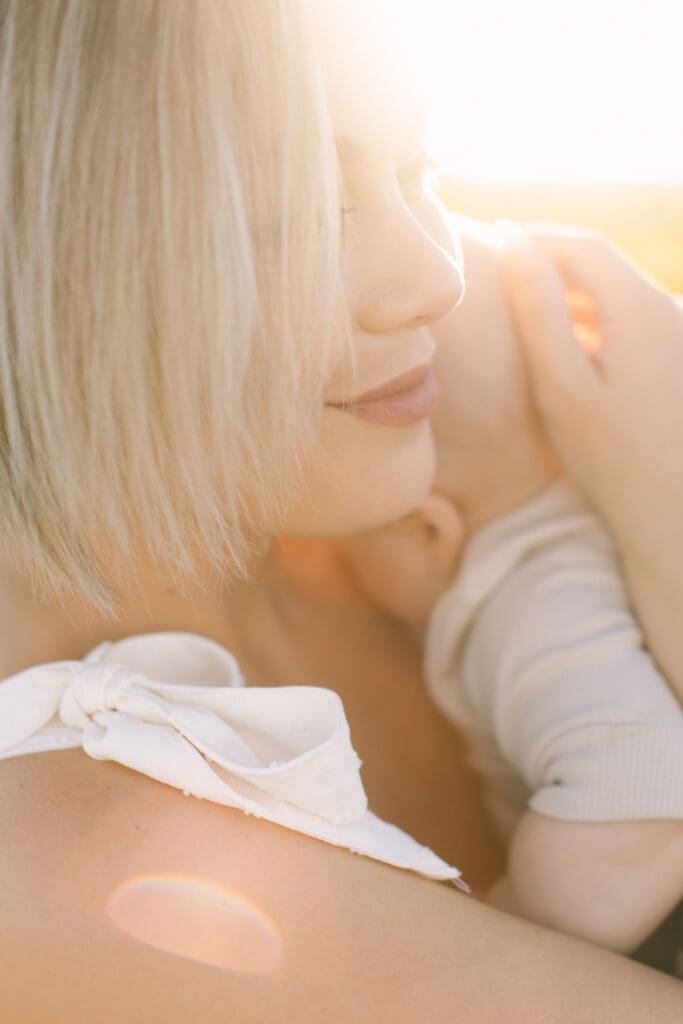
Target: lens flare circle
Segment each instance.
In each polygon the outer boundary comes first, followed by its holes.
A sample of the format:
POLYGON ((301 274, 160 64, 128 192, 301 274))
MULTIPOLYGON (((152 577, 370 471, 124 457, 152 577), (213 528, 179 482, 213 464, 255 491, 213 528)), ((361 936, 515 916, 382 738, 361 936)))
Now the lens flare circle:
POLYGON ((167 873, 140 875, 122 882, 111 894, 106 906, 106 916, 119 928, 133 938, 164 951, 225 969, 250 973, 265 973, 277 970, 281 963, 282 945, 280 932, 262 909, 242 894, 210 881, 195 877, 167 873))

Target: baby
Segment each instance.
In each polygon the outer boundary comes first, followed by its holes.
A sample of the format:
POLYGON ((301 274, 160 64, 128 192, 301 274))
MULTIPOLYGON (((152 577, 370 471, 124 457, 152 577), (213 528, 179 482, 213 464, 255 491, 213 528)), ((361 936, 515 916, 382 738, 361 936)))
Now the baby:
POLYGON ((508 847, 506 871, 486 897, 499 907, 623 952, 635 949, 683 897, 683 712, 646 650, 625 589, 615 545, 605 528, 560 470, 538 426, 528 395, 523 363, 498 278, 495 246, 481 239, 467 243, 468 292, 462 305, 433 328, 440 347, 434 364, 442 393, 434 421, 438 465, 433 491, 418 509, 397 523, 342 542, 357 581, 374 601, 415 630, 424 645, 425 678, 435 702, 465 733, 472 764, 484 779, 489 809, 508 847), (481 308, 491 319, 482 329, 481 308), (476 337, 470 311, 476 309, 476 337))

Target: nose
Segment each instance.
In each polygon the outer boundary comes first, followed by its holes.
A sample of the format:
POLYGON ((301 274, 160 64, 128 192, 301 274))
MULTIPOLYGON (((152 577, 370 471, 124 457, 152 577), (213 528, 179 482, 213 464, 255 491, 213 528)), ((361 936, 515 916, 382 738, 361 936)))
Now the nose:
POLYGON ((429 220, 417 219, 406 206, 398 216, 394 208, 390 222, 380 223, 378 218, 360 241, 356 252, 362 267, 363 287, 358 290, 355 304, 355 320, 360 329, 369 333, 384 333, 421 327, 441 319, 460 301, 464 293, 464 281, 461 262, 456 256, 459 247, 438 210, 434 210, 429 220))

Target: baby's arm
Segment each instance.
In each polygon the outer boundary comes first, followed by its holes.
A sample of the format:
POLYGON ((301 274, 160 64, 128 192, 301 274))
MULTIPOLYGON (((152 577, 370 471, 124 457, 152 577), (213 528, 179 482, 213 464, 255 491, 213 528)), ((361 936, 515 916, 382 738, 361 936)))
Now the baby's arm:
MULTIPOLYGON (((457 678, 467 700, 472 725, 490 730, 505 761, 518 773, 531 793, 529 807, 514 831, 505 875, 490 897, 497 906, 622 951, 633 949, 683 896, 683 714, 642 644, 639 629, 631 613, 613 547, 604 530, 576 495, 563 495, 559 485, 545 497, 492 525, 474 541, 462 564, 463 593, 475 593, 480 579, 488 580, 488 595, 456 649, 457 678), (493 568, 500 558, 510 567, 497 580, 493 568)), ((439 702, 448 711, 446 696, 439 702)))
POLYGON ((565 821, 527 810, 517 825, 509 849, 505 874, 488 893, 487 902, 503 910, 623 953, 632 952, 656 927, 683 895, 683 821, 653 821, 590 823, 565 821))

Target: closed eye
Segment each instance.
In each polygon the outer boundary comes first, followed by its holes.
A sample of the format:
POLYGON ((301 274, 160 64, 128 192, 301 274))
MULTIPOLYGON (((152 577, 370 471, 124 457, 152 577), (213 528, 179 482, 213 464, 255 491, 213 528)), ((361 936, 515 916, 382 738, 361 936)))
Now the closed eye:
MULTIPOLYGON (((414 202, 421 198, 429 186, 439 165, 424 152, 420 152, 412 159, 398 170, 396 178, 402 194, 406 202, 414 202)), ((341 215, 346 216, 355 212, 356 207, 350 204, 341 206, 341 215)))

